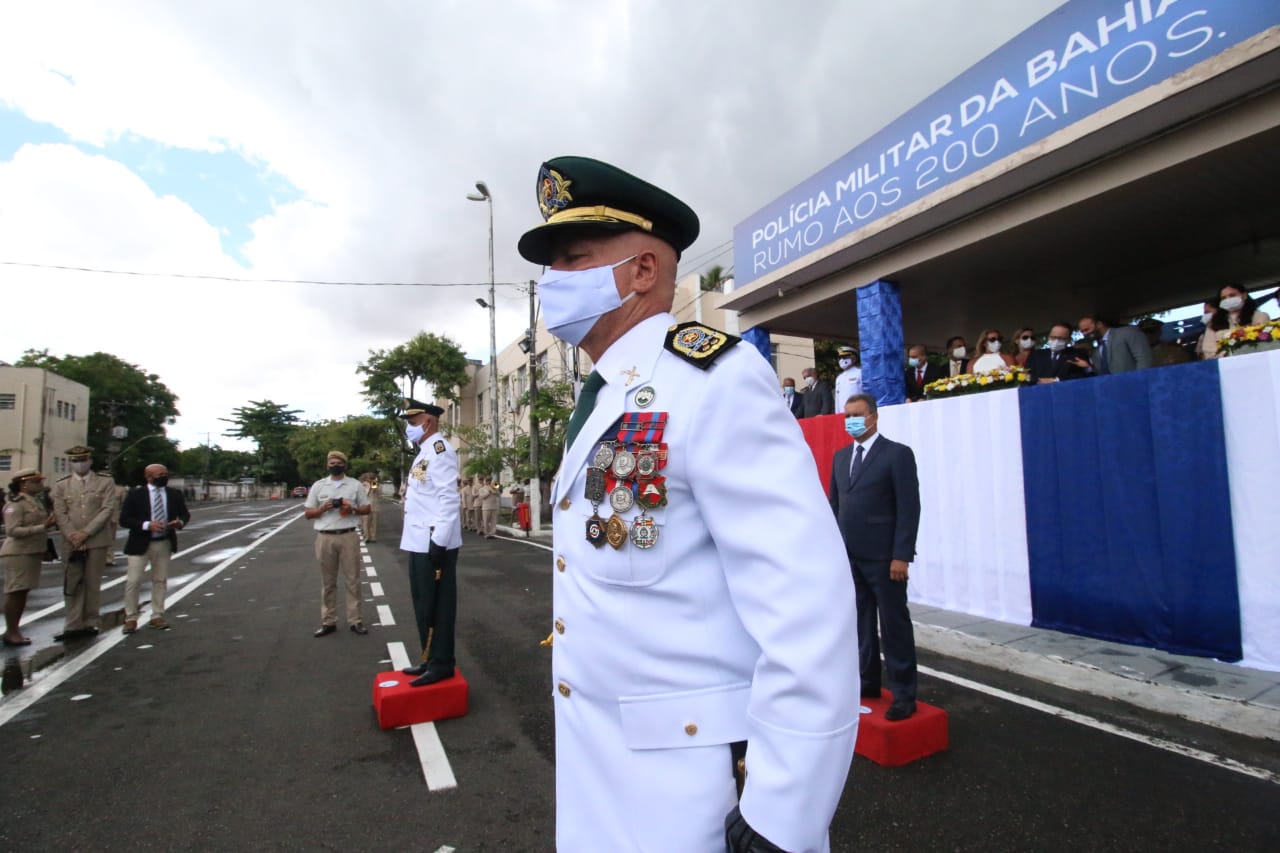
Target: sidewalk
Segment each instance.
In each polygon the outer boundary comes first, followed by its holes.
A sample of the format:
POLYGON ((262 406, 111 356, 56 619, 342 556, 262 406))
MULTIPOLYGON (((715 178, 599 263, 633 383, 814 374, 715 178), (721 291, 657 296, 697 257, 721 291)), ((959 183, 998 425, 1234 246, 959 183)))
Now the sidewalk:
MULTIPOLYGON (((1157 650, 998 621, 911 603, 917 647, 977 664, 993 667, 1052 684, 1198 722, 1251 737, 1280 740, 1280 673, 1251 669, 1204 658, 1175 655, 1157 650)), ((499 535, 551 545, 550 526, 531 536, 518 528, 498 526, 499 535)))

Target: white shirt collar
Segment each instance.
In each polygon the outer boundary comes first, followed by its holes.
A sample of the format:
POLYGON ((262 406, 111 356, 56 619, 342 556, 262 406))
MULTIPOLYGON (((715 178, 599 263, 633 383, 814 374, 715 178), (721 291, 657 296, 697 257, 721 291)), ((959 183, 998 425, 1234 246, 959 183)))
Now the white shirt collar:
MULTIPOLYGON (((868 438, 861 442, 861 445, 864 449, 863 454, 864 460, 868 454, 871 448, 880 436, 879 432, 877 431, 868 438)), ((854 452, 856 455, 856 448, 854 452)))

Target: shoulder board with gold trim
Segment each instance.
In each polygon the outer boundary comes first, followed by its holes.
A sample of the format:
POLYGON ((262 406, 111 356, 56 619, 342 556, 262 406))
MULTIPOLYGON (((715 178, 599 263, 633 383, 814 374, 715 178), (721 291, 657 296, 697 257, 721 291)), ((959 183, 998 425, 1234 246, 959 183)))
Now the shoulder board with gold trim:
POLYGON ((706 369, 718 358, 739 342, 741 338, 692 321, 671 326, 664 343, 666 349, 700 369, 706 369))
POLYGON ((445 443, 441 440, 436 440, 434 443, 433 448, 437 454, 445 452, 446 448, 445 443))

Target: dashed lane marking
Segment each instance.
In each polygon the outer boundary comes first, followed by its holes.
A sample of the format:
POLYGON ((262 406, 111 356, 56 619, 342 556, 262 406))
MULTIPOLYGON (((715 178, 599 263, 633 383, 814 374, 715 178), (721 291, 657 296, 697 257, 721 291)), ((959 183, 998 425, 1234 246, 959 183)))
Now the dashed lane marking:
MULTIPOLYGON (((425 780, 429 790, 435 791, 457 788, 457 781, 433 722, 410 725, 425 780)), ((400 642, 389 642, 387 646, 393 668, 398 671, 411 665, 405 646, 400 642)))
POLYGON ((377 572, 375 568, 371 565, 366 565, 365 570, 366 576, 371 578, 373 577, 377 577, 377 572))
POLYGON ((389 605, 377 605, 377 610, 380 622, 382 626, 393 626, 396 624, 389 605))
POLYGON ((380 597, 384 596, 382 584, 378 582, 372 582, 370 585, 370 594, 375 597, 380 597))

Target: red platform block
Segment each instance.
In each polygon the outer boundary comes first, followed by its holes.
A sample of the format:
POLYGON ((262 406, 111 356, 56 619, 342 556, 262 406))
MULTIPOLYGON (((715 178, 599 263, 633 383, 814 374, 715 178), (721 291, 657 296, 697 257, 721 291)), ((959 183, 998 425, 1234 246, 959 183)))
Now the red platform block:
POLYGON ((855 749, 855 753, 884 766, 899 766, 949 748, 948 715, 941 708, 917 701, 917 712, 911 717, 902 721, 893 722, 885 720, 884 715, 891 703, 892 697, 888 691, 882 691, 880 698, 863 697, 860 701, 863 707, 870 708, 870 713, 861 713, 855 749))
POLYGON ((409 686, 415 678, 396 671, 377 673, 373 681, 372 696, 380 727, 384 730, 420 723, 465 716, 468 712, 469 685, 460 671, 455 669, 455 675, 451 678, 423 687, 409 686))

